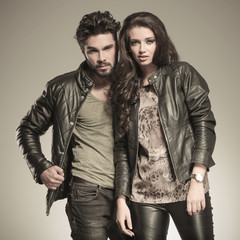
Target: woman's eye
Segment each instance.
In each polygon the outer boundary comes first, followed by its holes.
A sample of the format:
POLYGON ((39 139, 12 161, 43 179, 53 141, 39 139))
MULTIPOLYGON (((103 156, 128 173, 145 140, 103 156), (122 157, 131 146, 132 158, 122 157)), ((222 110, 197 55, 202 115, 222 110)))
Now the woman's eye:
POLYGON ((131 44, 131 46, 135 46, 139 43, 136 41, 132 41, 131 44))
POLYGON ((151 39, 153 40, 147 40, 147 44, 151 44, 155 42, 155 39, 151 39))

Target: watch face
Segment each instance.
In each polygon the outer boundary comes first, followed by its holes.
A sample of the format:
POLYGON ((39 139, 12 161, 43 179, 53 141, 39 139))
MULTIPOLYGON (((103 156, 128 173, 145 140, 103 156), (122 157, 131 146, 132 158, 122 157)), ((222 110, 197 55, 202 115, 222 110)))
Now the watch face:
POLYGON ((196 174, 195 177, 197 181, 202 182, 203 180, 203 176, 200 174, 196 174))

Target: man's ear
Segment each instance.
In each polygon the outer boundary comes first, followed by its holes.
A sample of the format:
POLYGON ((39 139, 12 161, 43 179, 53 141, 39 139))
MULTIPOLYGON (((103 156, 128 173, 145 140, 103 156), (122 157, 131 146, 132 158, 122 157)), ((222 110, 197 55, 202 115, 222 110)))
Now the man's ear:
POLYGON ((80 47, 82 53, 85 55, 85 53, 84 49, 80 47))

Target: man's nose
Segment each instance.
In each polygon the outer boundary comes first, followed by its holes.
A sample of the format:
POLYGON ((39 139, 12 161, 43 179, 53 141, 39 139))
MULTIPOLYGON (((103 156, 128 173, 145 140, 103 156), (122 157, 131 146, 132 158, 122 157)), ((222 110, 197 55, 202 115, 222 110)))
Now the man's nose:
POLYGON ((98 55, 98 62, 102 62, 106 61, 106 59, 105 55, 101 50, 98 55))

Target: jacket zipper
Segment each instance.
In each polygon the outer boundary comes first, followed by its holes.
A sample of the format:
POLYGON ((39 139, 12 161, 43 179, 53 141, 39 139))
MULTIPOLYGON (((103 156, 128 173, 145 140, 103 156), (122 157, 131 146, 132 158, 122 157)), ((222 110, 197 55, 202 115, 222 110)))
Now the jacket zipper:
MULTIPOLYGON (((170 146, 168 138, 166 133, 165 126, 164 126, 162 118, 160 109, 159 105, 159 101, 158 103, 158 113, 160 121, 164 134, 166 142, 168 147, 168 151, 170 156, 170 160, 172 164, 174 173, 176 178, 177 178, 175 167, 173 161, 173 159, 170 146)), ((153 84, 154 89, 156 94, 157 94, 158 98, 158 102, 159 100, 159 97, 158 92, 156 88, 155 84, 153 84)))
POLYGON ((139 146, 138 131, 139 114, 140 101, 140 99, 137 103, 135 110, 136 114, 137 124, 136 123, 137 128, 136 135, 136 145, 137 143, 136 150, 135 162, 134 166, 135 164, 133 174, 131 177, 132 177, 131 193, 132 192, 133 184, 133 179, 135 175, 137 167, 138 159, 139 146))
MULTIPOLYGON (((76 117, 73 123, 71 131, 69 135, 68 142, 67 140, 66 148, 64 149, 68 149, 72 135, 73 131, 77 121, 77 119, 76 117)), ((79 115, 80 109, 82 105, 86 99, 87 96, 92 89, 94 85, 94 83, 91 89, 90 88, 84 100, 83 99, 81 103, 80 103, 78 111, 77 116, 79 115)), ((66 157, 67 151, 68 150, 65 150, 64 155, 62 159, 61 164, 59 165, 62 169, 64 161, 66 157)))
MULTIPOLYGON (((63 168, 63 164, 66 157, 68 146, 69 148, 70 141, 72 136, 73 130, 76 124, 77 118, 75 118, 75 121, 72 127, 71 131, 69 135, 69 137, 67 141, 66 147, 65 148, 64 155, 63 155, 61 163, 59 165, 60 168, 63 168)), ((94 86, 94 83, 93 85, 89 90, 85 98, 85 100, 80 103, 77 115, 77 117, 80 111, 80 109, 82 105, 86 99, 87 96, 94 86)), ((55 192, 53 189, 50 193, 49 197, 49 201, 50 203, 50 199, 53 197, 53 193, 55 193, 55 192)), ((48 202, 47 214, 49 214, 50 208, 50 206, 48 202)))

